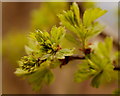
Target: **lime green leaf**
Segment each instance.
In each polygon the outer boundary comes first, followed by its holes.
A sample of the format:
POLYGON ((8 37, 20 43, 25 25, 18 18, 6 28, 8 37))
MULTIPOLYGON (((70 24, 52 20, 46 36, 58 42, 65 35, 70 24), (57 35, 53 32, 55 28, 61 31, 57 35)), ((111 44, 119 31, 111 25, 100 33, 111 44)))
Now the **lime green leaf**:
POLYGON ((103 31, 104 30, 104 26, 102 25, 97 22, 96 21, 93 25, 87 28, 88 32, 86 34, 86 38, 89 38, 97 35, 103 31))
POLYGON ((66 57, 64 56, 69 56, 73 55, 73 53, 74 49, 63 49, 59 50, 56 54, 56 57, 59 59, 64 59, 66 57))
POLYGON ((26 51, 27 55, 30 55, 33 51, 30 47, 26 46, 25 47, 25 53, 26 51))
POLYGON ((89 79, 90 77, 96 73, 97 72, 93 69, 91 68, 93 67, 90 67, 88 62, 86 61, 82 62, 79 66, 79 70, 75 72, 74 76, 74 80, 79 83, 83 82, 85 80, 89 79))
POLYGON ((45 78, 45 83, 47 84, 51 84, 54 79, 53 73, 49 70, 48 71, 46 74, 44 80, 45 78))
POLYGON ((36 91, 40 90, 43 86, 44 82, 46 83, 44 84, 50 84, 53 80, 54 76, 53 78, 53 75, 49 69, 44 68, 40 68, 39 70, 29 76, 28 79, 29 83, 32 84, 33 90, 37 90, 36 91))
POLYGON ((101 82, 102 76, 102 72, 101 72, 95 76, 92 80, 91 85, 94 87, 98 88, 101 82))
POLYGON ((67 35, 65 37, 68 41, 73 43, 74 44, 79 45, 80 43, 80 41, 75 38, 74 39, 74 35, 70 33, 67 33, 67 35))
MULTIPOLYGON (((111 53, 111 52, 113 45, 113 39, 111 37, 107 37, 106 36, 105 43, 107 50, 108 53, 111 53)), ((110 55, 110 54, 109 54, 109 55, 110 55)))
POLYGON ((29 72, 24 70, 20 68, 17 68, 15 72, 14 73, 18 76, 22 76, 28 74, 29 74, 29 72))
POLYGON ((97 8, 88 9, 84 12, 83 19, 84 20, 81 20, 80 15, 80 13, 78 5, 75 3, 74 2, 71 6, 71 9, 67 11, 63 11, 63 13, 58 15, 58 16, 62 23, 67 29, 75 34, 74 38, 76 38, 76 36, 79 41, 80 43, 81 41, 81 48, 85 47, 87 44, 87 42, 86 41, 92 37, 96 35, 97 35, 103 31, 104 28, 105 27, 97 22, 94 22, 96 19, 103 15, 108 11, 104 10, 101 10, 103 9, 97 8))
POLYGON ((102 84, 109 82, 111 82, 109 81, 116 79, 113 77, 117 75, 115 71, 113 70, 114 68, 113 63, 113 59, 111 59, 111 54, 110 54, 112 50, 113 45, 112 47, 112 45, 113 41, 112 43, 112 38, 108 37, 105 40, 105 42, 99 42, 97 46, 93 49, 94 51, 94 52, 90 54, 90 58, 86 57, 86 59, 81 65, 80 63, 80 67, 79 69, 75 75, 75 79, 77 82, 81 82, 89 78, 92 78, 91 84, 92 86, 97 88, 102 84))
POLYGON ((55 58, 51 61, 50 68, 55 68, 59 66, 60 66, 61 62, 56 58, 55 58))
POLYGON ((57 28, 55 25, 51 30, 50 34, 51 32, 51 38, 53 43, 59 44, 65 35, 65 31, 64 27, 61 27, 61 26, 57 28))
POLYGON ((71 5, 71 10, 67 11, 63 11, 63 13, 62 14, 58 14, 58 16, 61 21, 63 25, 71 31, 78 35, 79 37, 79 34, 76 29, 77 26, 80 26, 81 22, 80 17, 79 9, 76 3, 73 3, 72 7, 71 5))
POLYGON ((107 58, 110 58, 111 54, 112 46, 113 41, 112 38, 108 37, 106 38, 104 43, 100 42, 99 41, 98 46, 95 51, 97 52, 95 53, 97 53, 101 56, 103 56, 107 58))
POLYGON ((46 54, 44 55, 39 59, 43 60, 47 59, 52 55, 50 54, 46 54))
POLYGON ((73 10, 76 18, 75 18, 77 23, 80 24, 81 23, 80 14, 79 8, 77 4, 76 4, 74 1, 73 6, 71 6, 71 10, 73 10))
POLYGON ((90 9, 87 9, 84 14, 83 17, 83 24, 88 27, 89 26, 90 26, 92 22, 103 15, 108 11, 104 10, 103 10, 99 8, 94 8, 90 9))

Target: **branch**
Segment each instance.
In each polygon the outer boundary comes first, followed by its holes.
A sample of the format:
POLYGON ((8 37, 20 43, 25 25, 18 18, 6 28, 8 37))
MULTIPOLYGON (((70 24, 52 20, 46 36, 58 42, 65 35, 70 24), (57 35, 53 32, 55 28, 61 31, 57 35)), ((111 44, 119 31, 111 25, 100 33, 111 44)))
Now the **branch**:
POLYGON ((120 66, 117 66, 113 68, 115 69, 113 70, 120 71, 120 66))
POLYGON ((59 59, 62 63, 60 66, 60 68, 64 65, 68 64, 70 61, 75 60, 80 60, 85 59, 85 56, 73 55, 71 56, 65 56, 65 59, 59 59))
MULTIPOLYGON (((85 58, 85 56, 75 55, 71 55, 73 56, 66 56, 65 59, 59 59, 62 63, 61 62, 60 68, 62 68, 62 66, 67 64, 71 61, 76 60, 84 60, 85 58)), ((120 71, 120 66, 115 66, 114 64, 114 69, 112 70, 119 71, 120 71)))

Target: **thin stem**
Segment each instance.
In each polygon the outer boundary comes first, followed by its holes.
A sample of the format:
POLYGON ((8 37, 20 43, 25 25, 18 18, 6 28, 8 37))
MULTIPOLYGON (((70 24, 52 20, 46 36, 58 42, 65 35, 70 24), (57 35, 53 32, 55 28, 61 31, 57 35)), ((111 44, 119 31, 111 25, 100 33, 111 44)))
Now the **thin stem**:
MULTIPOLYGON (((70 61, 75 60, 84 60, 85 58, 85 56, 75 55, 71 55, 73 56, 66 56, 65 59, 59 59, 62 63, 60 66, 60 68, 64 65, 68 64, 70 61)), ((114 66, 114 69, 112 70, 119 71, 120 71, 120 66, 114 66)))

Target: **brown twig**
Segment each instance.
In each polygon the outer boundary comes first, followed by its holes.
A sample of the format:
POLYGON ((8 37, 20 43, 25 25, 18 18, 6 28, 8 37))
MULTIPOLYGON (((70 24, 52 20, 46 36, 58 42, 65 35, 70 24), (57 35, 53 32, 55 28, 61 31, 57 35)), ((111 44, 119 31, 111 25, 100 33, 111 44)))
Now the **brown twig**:
MULTIPOLYGON (((85 56, 74 55, 72 56, 66 56, 65 59, 59 59, 62 63, 61 62, 60 68, 64 65, 68 64, 70 61, 75 60, 84 60, 85 58, 85 56)), ((113 70, 118 71, 120 71, 120 66, 115 66, 113 70)))
POLYGON ((74 55, 72 56, 65 56, 65 59, 59 59, 62 63, 61 62, 60 68, 64 65, 68 64, 70 61, 75 60, 80 60, 85 59, 85 56, 74 55))

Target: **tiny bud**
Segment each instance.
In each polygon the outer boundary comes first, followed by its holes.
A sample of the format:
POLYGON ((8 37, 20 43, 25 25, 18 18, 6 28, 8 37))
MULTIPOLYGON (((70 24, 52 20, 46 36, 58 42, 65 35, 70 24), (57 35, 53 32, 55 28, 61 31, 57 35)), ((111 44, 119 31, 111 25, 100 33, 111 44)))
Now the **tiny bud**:
POLYGON ((91 48, 88 48, 84 50, 85 55, 92 53, 91 52, 91 48))

